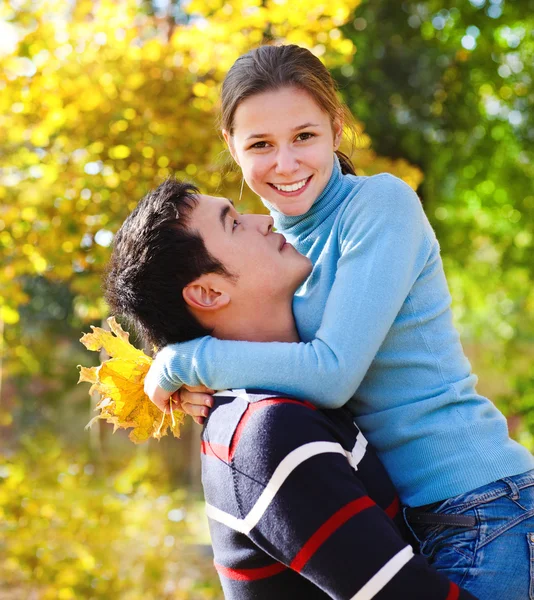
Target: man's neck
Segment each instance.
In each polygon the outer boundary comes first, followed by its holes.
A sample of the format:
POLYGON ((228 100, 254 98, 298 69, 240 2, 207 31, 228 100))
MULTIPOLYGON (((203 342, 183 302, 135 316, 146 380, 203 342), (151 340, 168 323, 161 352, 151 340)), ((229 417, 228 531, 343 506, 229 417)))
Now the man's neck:
POLYGON ((229 311, 227 315, 217 323, 211 335, 220 339, 265 342, 300 342, 290 303, 284 303, 281 307, 273 304, 254 307, 253 309, 233 310, 234 315, 229 311))

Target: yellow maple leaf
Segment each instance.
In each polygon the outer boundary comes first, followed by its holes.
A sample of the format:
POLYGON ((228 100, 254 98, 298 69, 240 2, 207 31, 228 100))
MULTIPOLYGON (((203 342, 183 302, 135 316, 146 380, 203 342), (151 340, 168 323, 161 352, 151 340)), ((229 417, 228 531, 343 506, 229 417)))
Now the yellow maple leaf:
POLYGON ((114 432, 118 429, 132 429, 128 438, 135 443, 142 443, 152 437, 158 439, 167 434, 169 429, 175 437, 179 437, 181 425, 184 419, 184 413, 178 410, 172 411, 170 415, 163 415, 144 393, 143 382, 153 360, 143 352, 135 347, 129 342, 129 334, 123 330, 113 316, 106 320, 111 331, 98 327, 91 326, 92 332, 83 335, 80 341, 90 350, 97 351, 103 349, 110 357, 98 366, 92 367, 79 366, 80 376, 78 383, 87 382, 92 383, 89 393, 98 392, 100 399, 95 409, 100 412, 86 426, 90 427, 96 420, 103 419, 114 425, 114 432))

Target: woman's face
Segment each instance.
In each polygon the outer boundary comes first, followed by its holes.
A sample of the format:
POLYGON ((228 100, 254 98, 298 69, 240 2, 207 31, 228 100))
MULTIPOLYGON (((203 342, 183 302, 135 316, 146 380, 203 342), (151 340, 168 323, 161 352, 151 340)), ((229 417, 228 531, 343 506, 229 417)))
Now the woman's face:
POLYGON ((328 183, 333 167, 333 152, 338 149, 341 136, 341 124, 333 124, 328 114, 324 112, 307 92, 295 87, 287 87, 274 91, 269 91, 252 96, 239 104, 234 116, 234 131, 231 137, 227 131, 222 131, 232 155, 241 168, 246 182, 253 191, 286 215, 293 216, 306 213, 328 183))

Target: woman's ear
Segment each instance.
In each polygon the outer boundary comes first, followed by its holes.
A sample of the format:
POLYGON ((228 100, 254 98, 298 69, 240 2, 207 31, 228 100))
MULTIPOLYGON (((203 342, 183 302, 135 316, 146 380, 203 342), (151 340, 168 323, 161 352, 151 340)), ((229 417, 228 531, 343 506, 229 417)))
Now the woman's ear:
POLYGON ((216 289, 210 285, 209 281, 198 279, 181 290, 183 297, 187 305, 192 309, 204 312, 219 310, 227 306, 230 302, 230 298, 229 294, 221 290, 216 289))
POLYGON ((236 163, 240 166, 239 160, 238 160, 233 139, 231 135, 228 130, 224 129, 222 131, 223 137, 226 143, 232 157, 236 163))
POLYGON ((333 124, 334 144, 334 151, 338 150, 341 142, 343 131, 343 122, 340 118, 335 120, 333 124))

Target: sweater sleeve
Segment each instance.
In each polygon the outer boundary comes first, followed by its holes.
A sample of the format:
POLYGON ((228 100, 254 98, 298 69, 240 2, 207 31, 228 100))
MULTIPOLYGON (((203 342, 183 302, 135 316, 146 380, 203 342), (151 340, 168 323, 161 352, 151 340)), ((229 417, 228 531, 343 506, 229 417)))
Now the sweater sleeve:
MULTIPOLYGON (((369 496, 358 470, 351 466, 344 450, 321 414, 302 407, 281 405, 265 409, 263 413, 253 416, 242 431, 232 463, 234 474, 234 491, 249 538, 267 554, 307 579, 334 599, 363 598, 390 600, 399 598, 447 600, 454 598, 465 600, 474 598, 430 567, 422 556, 416 555, 403 538, 391 518, 369 496), (296 433, 288 440, 287 431, 296 433), (295 422, 299 422, 299 431, 295 432, 295 422)), ((368 458, 366 452, 358 467, 368 458)))
POLYGON ((345 205, 340 219, 338 244, 340 251, 335 280, 326 304, 322 322, 315 339, 308 343, 266 343, 225 341, 207 337, 166 347, 158 354, 148 375, 148 389, 156 383, 171 393, 183 384, 202 385, 215 389, 258 387, 306 398, 321 408, 335 408, 343 405, 354 395, 429 256, 431 242, 427 236, 428 226, 419 198, 409 186, 393 176, 383 175, 375 178, 364 195, 360 194, 345 205))

